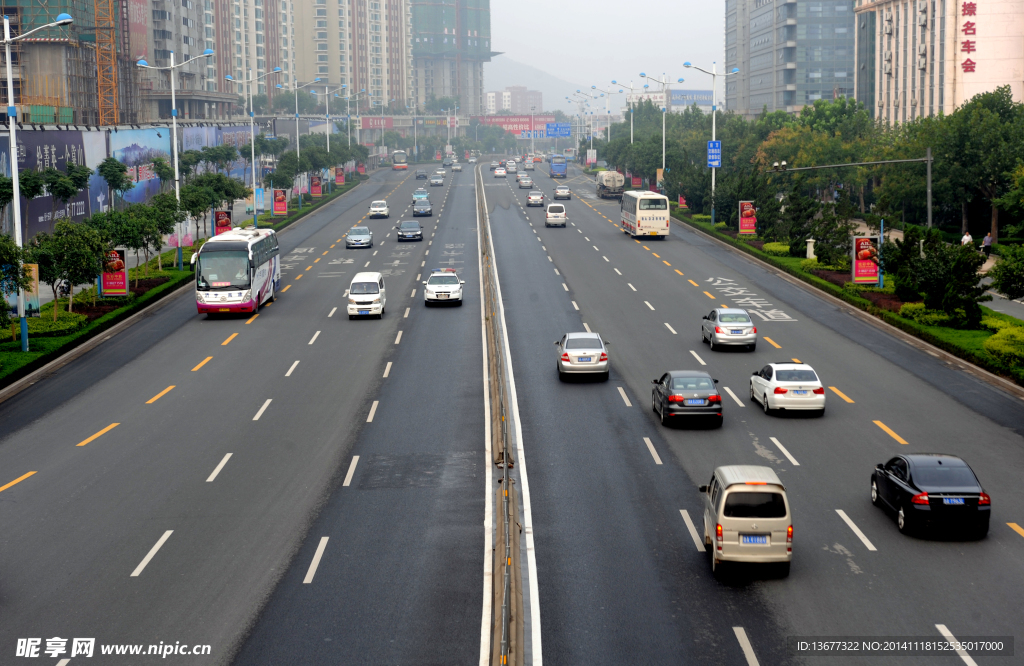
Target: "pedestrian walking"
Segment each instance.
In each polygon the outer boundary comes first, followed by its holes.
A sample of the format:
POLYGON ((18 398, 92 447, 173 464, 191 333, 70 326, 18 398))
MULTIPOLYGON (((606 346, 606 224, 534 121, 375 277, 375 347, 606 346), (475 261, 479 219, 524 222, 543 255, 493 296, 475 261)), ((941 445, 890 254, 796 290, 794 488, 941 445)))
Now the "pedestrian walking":
POLYGON ((991 232, 987 233, 982 242, 982 249, 984 254, 986 258, 990 257, 992 246, 992 239, 991 232))
POLYGON ((964 246, 973 245, 973 238, 967 230, 961 240, 961 245, 964 246))

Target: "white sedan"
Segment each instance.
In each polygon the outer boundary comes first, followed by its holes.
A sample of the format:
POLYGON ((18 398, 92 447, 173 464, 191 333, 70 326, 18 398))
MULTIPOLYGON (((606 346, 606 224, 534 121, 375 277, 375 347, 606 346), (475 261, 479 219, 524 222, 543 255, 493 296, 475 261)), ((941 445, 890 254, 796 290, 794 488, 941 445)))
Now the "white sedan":
POLYGON ((370 206, 368 215, 371 219, 379 217, 390 218, 389 208, 386 201, 382 200, 378 201, 373 201, 370 206))
POLYGON ((432 304, 454 302, 461 307, 462 303, 464 280, 461 280, 454 268, 441 268, 432 270, 428 279, 424 281, 424 302, 428 307, 432 304))
POLYGON ((506 169, 501 167, 494 168, 494 177, 498 177, 505 178, 506 176, 506 169))
POLYGON ((824 415, 826 397, 823 385, 811 366, 802 363, 790 362, 768 364, 760 370, 753 373, 750 379, 750 398, 761 405, 767 415, 774 409, 794 410, 809 410, 816 411, 818 416, 824 415))

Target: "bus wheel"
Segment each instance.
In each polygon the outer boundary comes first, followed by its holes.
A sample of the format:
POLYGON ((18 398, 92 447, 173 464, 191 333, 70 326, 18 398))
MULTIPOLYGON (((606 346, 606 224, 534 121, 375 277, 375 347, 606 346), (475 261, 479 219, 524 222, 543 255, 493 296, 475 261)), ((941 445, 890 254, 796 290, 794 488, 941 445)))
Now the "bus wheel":
POLYGON ((276 301, 276 291, 275 286, 273 281, 271 281, 271 293, 267 303, 276 301))

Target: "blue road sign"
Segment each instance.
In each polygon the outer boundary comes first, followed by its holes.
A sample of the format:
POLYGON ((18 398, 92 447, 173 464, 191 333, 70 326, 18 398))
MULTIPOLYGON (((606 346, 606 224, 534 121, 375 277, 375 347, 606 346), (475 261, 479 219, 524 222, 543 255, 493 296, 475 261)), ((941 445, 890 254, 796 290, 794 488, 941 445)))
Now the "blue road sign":
POLYGON ((721 158, 722 154, 721 145, 721 141, 708 141, 707 146, 707 168, 721 168, 721 158))
POLYGON ((571 136, 571 130, 570 123, 546 123, 546 138, 567 138, 571 136))

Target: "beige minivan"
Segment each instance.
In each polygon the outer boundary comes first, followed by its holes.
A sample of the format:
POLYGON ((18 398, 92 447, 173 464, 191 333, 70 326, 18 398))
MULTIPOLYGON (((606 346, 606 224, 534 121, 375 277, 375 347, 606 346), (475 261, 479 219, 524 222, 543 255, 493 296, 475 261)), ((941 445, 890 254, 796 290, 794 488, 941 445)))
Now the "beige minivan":
POLYGON ((733 465, 716 468, 708 485, 698 487, 703 494, 704 516, 704 541, 707 546, 712 546, 712 572, 721 577, 724 563, 777 563, 783 577, 789 574, 792 551, 793 526, 785 486, 772 468, 752 465, 733 465))

